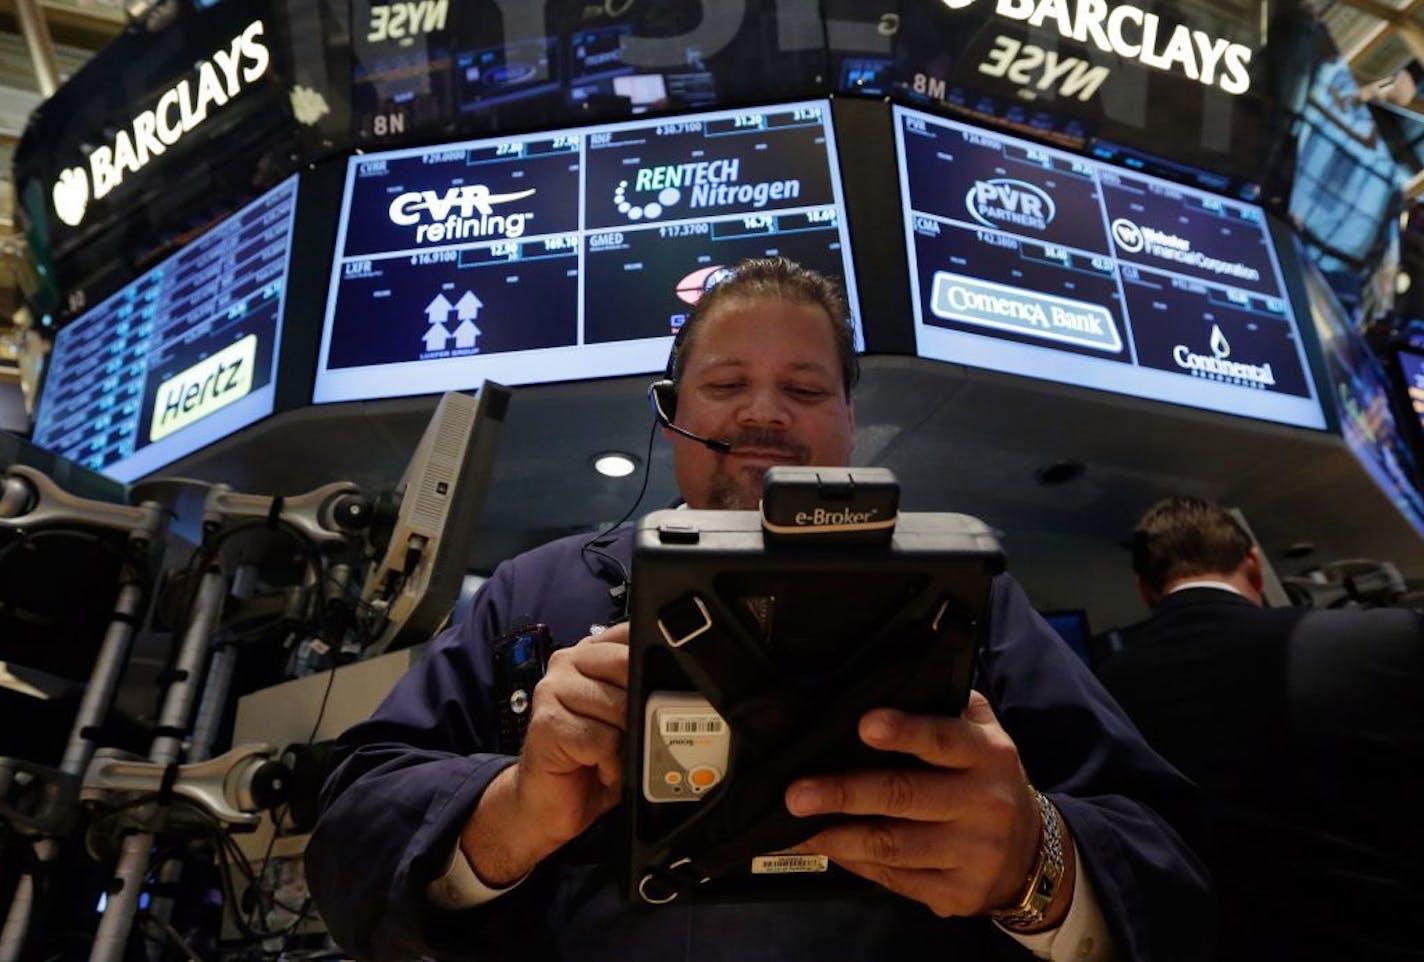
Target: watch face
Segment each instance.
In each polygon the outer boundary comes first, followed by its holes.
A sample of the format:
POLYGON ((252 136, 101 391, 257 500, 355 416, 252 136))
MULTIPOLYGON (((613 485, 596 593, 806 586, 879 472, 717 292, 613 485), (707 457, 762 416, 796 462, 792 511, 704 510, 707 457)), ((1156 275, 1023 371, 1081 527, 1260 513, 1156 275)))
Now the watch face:
POLYGON ((1035 792, 1039 806, 1041 819, 1041 835, 1036 859, 1022 896, 1012 908, 987 913, 1005 928, 1024 929, 1035 927, 1042 922, 1056 895, 1064 870, 1059 816, 1051 801, 1041 793, 1035 792))

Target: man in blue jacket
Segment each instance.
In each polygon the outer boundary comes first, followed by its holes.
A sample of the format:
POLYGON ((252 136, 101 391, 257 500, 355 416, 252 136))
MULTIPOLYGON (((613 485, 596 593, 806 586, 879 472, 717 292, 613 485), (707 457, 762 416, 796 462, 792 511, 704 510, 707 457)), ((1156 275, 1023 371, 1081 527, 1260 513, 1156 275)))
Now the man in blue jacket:
MULTIPOLYGON (((885 897, 770 904, 634 907, 619 900, 613 866, 624 843, 608 826, 621 792, 628 656, 626 624, 618 624, 632 537, 627 529, 591 544, 586 537, 559 540, 499 566, 465 623, 439 637, 371 719, 342 736, 342 759, 323 792, 324 812, 306 853, 310 885, 333 936, 358 958, 705 960, 995 959, 1199 959, 1210 952, 1214 910, 1205 873, 1177 831, 1192 822, 1191 786, 1152 752, 1081 664, 1033 612, 1019 586, 1006 576, 995 581, 991 625, 971 702, 959 719, 873 710, 860 719, 860 735, 870 747, 918 756, 926 767, 806 778, 788 787, 785 804, 795 816, 837 812, 853 816, 802 845, 886 889, 885 897), (534 693, 527 734, 518 752, 501 745, 491 644, 522 619, 546 622, 558 647, 534 693)), ((677 427, 728 443, 729 451, 669 432, 679 489, 692 508, 755 508, 764 471, 773 464, 847 464, 855 436, 851 394, 858 373, 846 303, 834 284, 785 260, 748 261, 703 297, 673 351, 677 427)))

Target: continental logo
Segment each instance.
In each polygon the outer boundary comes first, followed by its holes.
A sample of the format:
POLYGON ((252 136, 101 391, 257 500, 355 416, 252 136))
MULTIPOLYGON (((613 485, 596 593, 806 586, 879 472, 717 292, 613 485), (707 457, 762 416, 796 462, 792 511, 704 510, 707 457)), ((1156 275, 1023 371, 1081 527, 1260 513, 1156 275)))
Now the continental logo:
POLYGON ((150 441, 157 441, 244 397, 251 391, 256 358, 257 336, 249 335, 163 382, 158 389, 151 421, 150 441))
POLYGON ((1275 387, 1276 380, 1269 362, 1258 365, 1230 360, 1232 347, 1218 325, 1213 325, 1209 341, 1210 355, 1194 354, 1188 346, 1178 344, 1173 350, 1173 359, 1178 366, 1195 376, 1238 383, 1259 388, 1275 387))

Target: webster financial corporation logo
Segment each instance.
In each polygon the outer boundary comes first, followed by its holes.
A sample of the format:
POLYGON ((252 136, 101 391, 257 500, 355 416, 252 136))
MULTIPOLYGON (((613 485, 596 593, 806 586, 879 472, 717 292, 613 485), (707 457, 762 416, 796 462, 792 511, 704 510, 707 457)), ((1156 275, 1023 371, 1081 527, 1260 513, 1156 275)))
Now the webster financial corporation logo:
POLYGON ((1007 227, 1026 228, 1043 231, 1052 223, 1056 215, 1056 206, 1051 196, 1039 186, 1007 177, 977 181, 967 194, 965 200, 968 213, 977 221, 987 226, 997 228, 1007 227))
POLYGON ((1195 376, 1264 388, 1274 386, 1276 381, 1269 362, 1257 365, 1229 360, 1232 348, 1219 326, 1213 324, 1209 341, 1210 355, 1193 353, 1189 347, 1179 344, 1173 350, 1173 360, 1177 365, 1195 376))
POLYGON ((1248 265, 1213 257, 1194 249, 1190 239, 1168 232, 1140 225, 1126 218, 1119 217, 1110 224, 1113 241, 1120 250, 1129 254, 1141 253, 1177 264, 1198 269, 1215 275, 1256 282, 1261 279, 1260 271, 1248 265))

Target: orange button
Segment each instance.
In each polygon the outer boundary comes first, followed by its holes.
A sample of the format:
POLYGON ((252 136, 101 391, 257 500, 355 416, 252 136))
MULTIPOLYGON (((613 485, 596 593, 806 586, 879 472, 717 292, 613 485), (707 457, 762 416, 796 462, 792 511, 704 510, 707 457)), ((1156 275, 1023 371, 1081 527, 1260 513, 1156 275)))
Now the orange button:
POLYGON ((721 774, 714 768, 706 766, 700 766, 690 771, 688 776, 689 780, 694 787, 700 789, 706 789, 716 784, 721 774))
POLYGON ((682 781, 682 776, 680 772, 674 770, 666 772, 664 778, 666 784, 675 786, 680 784, 682 781))

